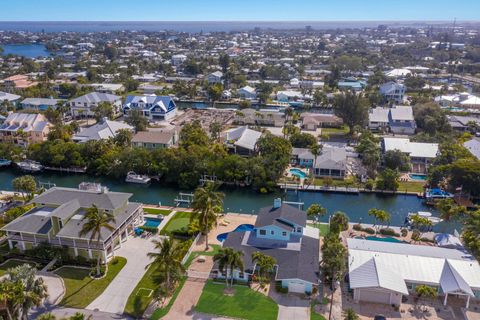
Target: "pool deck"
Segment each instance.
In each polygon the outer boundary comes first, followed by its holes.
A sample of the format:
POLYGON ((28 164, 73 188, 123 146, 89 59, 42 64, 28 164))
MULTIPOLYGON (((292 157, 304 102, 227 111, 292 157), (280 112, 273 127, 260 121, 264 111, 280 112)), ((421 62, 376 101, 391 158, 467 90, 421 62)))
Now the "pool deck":
MULTIPOLYGON (((243 214, 231 213, 227 213, 227 214, 219 218, 217 226, 209 233, 208 240, 209 244, 223 245, 217 239, 217 235, 228 232, 232 231, 240 225, 245 224, 250 224, 254 225, 257 217, 256 215, 243 214)), ((205 242, 204 237, 201 237, 197 243, 194 250, 204 250, 205 242)))

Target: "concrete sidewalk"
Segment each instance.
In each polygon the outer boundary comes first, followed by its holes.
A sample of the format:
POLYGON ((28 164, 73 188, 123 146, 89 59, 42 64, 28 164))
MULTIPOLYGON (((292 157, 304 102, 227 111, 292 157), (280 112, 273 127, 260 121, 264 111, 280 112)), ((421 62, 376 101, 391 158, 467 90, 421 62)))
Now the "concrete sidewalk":
POLYGON ((128 298, 138 283, 146 272, 146 266, 150 263, 150 259, 147 254, 154 251, 154 246, 153 239, 159 240, 159 237, 153 237, 146 239, 138 237, 134 237, 123 243, 121 248, 115 252, 116 256, 126 257, 127 263, 102 294, 93 301, 86 309, 100 311, 115 314, 122 314, 125 308, 128 298))

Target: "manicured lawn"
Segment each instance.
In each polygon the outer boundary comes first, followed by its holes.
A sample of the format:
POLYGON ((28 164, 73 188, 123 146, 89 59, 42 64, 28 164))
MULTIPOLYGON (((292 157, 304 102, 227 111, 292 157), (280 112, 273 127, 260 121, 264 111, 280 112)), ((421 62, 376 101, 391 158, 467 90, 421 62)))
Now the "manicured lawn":
POLYGON ((167 315, 176 299, 183 287, 186 281, 187 277, 183 277, 180 281, 171 298, 166 306, 162 308, 156 309, 150 318, 150 320, 156 320, 160 319, 166 315, 167 315))
POLYGON ((409 182, 400 181, 399 184, 398 192, 404 192, 406 191, 411 192, 422 193, 424 190, 423 185, 424 187, 425 182, 421 182, 407 181, 409 182))
POLYGON ((326 236, 328 234, 329 230, 329 226, 330 225, 321 223, 313 224, 309 223, 308 225, 315 228, 319 229, 320 236, 326 236))
POLYGON ((314 311, 314 306, 315 306, 312 302, 311 307, 311 314, 310 319, 313 320, 325 320, 325 317, 319 314, 314 311))
MULTIPOLYGON (((346 184, 345 180, 339 179, 332 179, 331 182, 330 187, 335 187, 333 186, 340 187, 345 187, 346 185, 346 184)), ((319 186, 325 186, 324 179, 320 178, 315 178, 314 185, 319 186)), ((348 186, 350 187, 357 187, 360 185, 355 181, 348 186)))
POLYGON ((187 228, 190 222, 191 212, 176 212, 175 214, 161 231, 160 234, 163 235, 167 235, 176 230, 179 230, 183 228, 187 228))
POLYGON ((84 308, 97 298, 107 287, 125 265, 127 260, 122 257, 117 257, 108 264, 108 270, 107 274, 104 278, 97 280, 92 279, 89 275, 90 270, 88 269, 68 267, 64 267, 54 272, 63 278, 66 288, 66 292, 64 297, 60 304, 64 306, 76 308, 84 308))
POLYGON ((348 126, 343 126, 340 128, 322 128, 321 131, 322 134, 335 135, 345 135, 349 133, 349 129, 348 126))
POLYGON ((36 264, 32 262, 28 262, 20 260, 14 259, 10 259, 0 265, 0 276, 3 276, 6 272, 8 269, 16 267, 24 264, 28 264, 32 266, 36 266, 36 264))
POLYGON ((253 320, 273 320, 277 319, 278 310, 278 306, 272 299, 245 286, 234 286, 235 292, 234 296, 228 296, 223 293, 225 288, 225 284, 215 284, 210 279, 206 284, 195 310, 199 312, 208 314, 253 320))
POLYGON ((167 216, 171 211, 171 210, 164 209, 150 208, 144 208, 144 212, 148 214, 159 215, 167 216))
POLYGON ((212 244, 213 245, 208 245, 214 250, 204 251, 195 251, 191 252, 191 253, 185 264, 185 268, 188 268, 191 264, 193 260, 197 257, 201 255, 208 256, 213 256, 217 253, 218 253, 221 248, 221 246, 220 245, 212 244))
POLYGON ((152 300, 154 296, 146 296, 139 294, 142 290, 145 291, 145 289, 154 291, 158 287, 154 280, 157 276, 157 265, 151 264, 144 275, 135 288, 131 293, 126 304, 124 312, 128 314, 132 315, 136 317, 140 317, 144 312, 152 300))

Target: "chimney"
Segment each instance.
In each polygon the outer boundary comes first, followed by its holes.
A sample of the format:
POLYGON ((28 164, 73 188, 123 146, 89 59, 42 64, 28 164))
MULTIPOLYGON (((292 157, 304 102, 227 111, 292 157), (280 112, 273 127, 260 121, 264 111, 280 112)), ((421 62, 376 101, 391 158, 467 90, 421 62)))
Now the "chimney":
POLYGON ((281 198, 275 198, 274 201, 273 207, 274 209, 279 208, 281 207, 282 203, 282 202, 281 198))

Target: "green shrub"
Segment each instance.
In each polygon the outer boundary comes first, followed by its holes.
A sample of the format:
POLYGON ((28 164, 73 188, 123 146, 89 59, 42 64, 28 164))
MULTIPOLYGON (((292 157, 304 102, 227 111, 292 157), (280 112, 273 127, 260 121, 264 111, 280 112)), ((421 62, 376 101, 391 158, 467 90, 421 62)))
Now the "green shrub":
POLYGON ((282 287, 282 285, 281 281, 277 281, 275 285, 276 292, 286 294, 288 293, 288 288, 286 288, 282 287))
POLYGON ((406 228, 402 228, 401 231, 401 235, 402 237, 406 237, 408 234, 408 230, 406 228))
POLYGON ((353 230, 359 231, 363 231, 363 228, 360 223, 353 225, 353 230))
POLYGON ((375 234, 375 230, 373 228, 368 227, 366 228, 365 228, 362 230, 368 234, 375 234))
POLYGON ((379 233, 383 235, 391 236, 395 236, 397 237, 401 235, 397 233, 396 233, 394 229, 390 228, 382 228, 384 229, 380 229, 379 233))
POLYGON ((158 227, 144 226, 140 226, 139 228, 147 232, 156 233, 158 232, 158 227))
POLYGON ((412 231, 412 237, 411 235, 412 240, 416 241, 420 240, 420 231, 416 229, 412 231))

